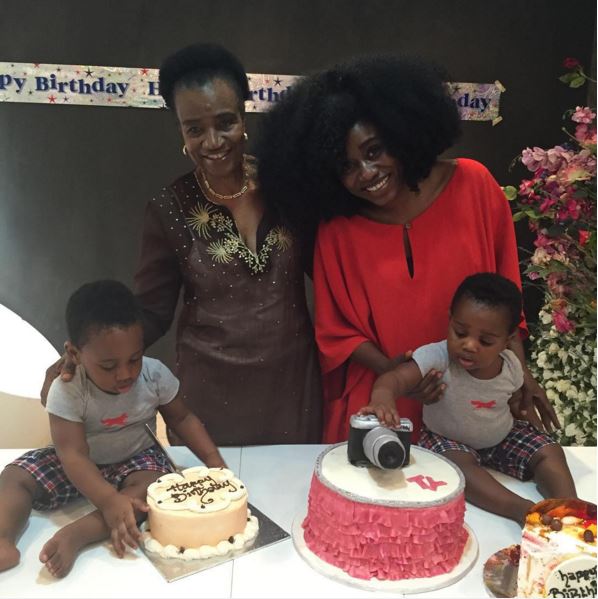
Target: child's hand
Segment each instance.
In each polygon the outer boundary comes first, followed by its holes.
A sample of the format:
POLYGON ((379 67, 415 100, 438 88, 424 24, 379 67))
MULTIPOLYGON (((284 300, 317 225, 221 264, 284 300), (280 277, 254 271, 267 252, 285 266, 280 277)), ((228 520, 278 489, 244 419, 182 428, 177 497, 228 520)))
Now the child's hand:
POLYGON ((141 537, 141 533, 138 529, 135 514, 135 510, 148 511, 149 507, 146 503, 137 498, 131 497, 121 493, 114 493, 100 508, 102 514, 107 525, 111 530, 110 534, 114 549, 118 556, 122 558, 125 553, 127 545, 135 550, 138 546, 138 542, 141 537))
POLYGON ((358 411, 358 415, 374 414, 378 419, 382 425, 389 427, 398 426, 400 423, 400 417, 393 400, 392 404, 388 404, 383 402, 370 403, 369 405, 362 408, 358 411))

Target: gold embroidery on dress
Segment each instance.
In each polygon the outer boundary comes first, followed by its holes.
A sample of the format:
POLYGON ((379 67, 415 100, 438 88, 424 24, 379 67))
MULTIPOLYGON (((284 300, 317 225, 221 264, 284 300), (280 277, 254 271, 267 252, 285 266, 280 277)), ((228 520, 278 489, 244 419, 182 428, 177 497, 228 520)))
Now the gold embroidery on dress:
POLYGON ((207 253, 212 256, 213 260, 218 263, 229 263, 234 257, 226 246, 226 242, 218 241, 214 241, 208 245, 207 253))
POLYGON ((293 237, 289 230, 281 226, 277 226, 269 231, 260 250, 257 254, 251 251, 237 232, 233 219, 210 205, 198 203, 199 204, 190 210, 190 215, 186 220, 187 224, 196 231, 199 237, 208 240, 212 238, 210 228, 223 235, 223 239, 210 242, 207 247, 207 253, 211 256, 213 261, 220 264, 226 264, 232 261, 235 256, 244 261, 252 274, 263 273, 267 266, 269 258, 274 248, 284 252, 293 245, 293 237))
POLYGON ((211 238, 209 227, 211 214, 216 210, 213 206, 199 204, 190 210, 190 216, 186 220, 189 226, 196 230, 199 236, 207 239, 211 238))

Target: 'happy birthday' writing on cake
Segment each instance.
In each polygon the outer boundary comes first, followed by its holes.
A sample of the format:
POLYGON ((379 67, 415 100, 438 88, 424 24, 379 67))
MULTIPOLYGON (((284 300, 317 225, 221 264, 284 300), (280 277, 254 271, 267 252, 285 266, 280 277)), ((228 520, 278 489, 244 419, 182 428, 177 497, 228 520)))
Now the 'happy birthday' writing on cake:
POLYGON ((596 597, 597 588, 596 577, 597 569, 595 565, 593 568, 569 572, 557 571, 555 573, 558 577, 559 585, 551 587, 548 592, 548 597, 565 597, 569 598, 578 597, 596 597))
POLYGON ((236 485, 229 480, 218 482, 211 477, 207 476, 199 479, 186 482, 177 482, 165 490, 170 493, 170 498, 176 503, 180 503, 191 497, 197 496, 202 504, 210 504, 214 502, 214 498, 208 496, 218 491, 227 489, 229 493, 233 493, 238 490, 236 485))

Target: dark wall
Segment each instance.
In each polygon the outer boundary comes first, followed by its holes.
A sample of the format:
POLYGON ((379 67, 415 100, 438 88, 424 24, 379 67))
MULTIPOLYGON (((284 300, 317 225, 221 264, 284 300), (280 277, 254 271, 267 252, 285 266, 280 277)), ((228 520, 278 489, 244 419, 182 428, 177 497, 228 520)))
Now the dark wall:
MULTIPOLYGON (((89 2, 75 0, 0 0, 0 61, 158 67, 166 55, 189 42, 204 41, 222 42, 242 58, 249 72, 302 74, 361 52, 405 51, 438 61, 448 69, 454 81, 491 82, 498 78, 507 89, 501 100, 502 123, 494 127, 487 123, 465 123, 463 138, 450 154, 471 157, 486 163, 501 184, 516 183, 524 173, 507 171, 512 159, 527 145, 548 147, 562 141, 561 116, 565 109, 585 102, 586 90, 570 90, 558 81, 563 57, 574 56, 589 66, 594 43, 595 3, 591 0, 577 0, 566 5, 556 0, 496 0, 492 1, 426 0, 108 0, 89 2)), ((63 310, 67 297, 82 282, 109 276, 131 283, 137 259, 143 205, 156 190, 190 168, 180 151, 182 145, 170 113, 158 110, 6 103, 0 105, 0 301, 37 327, 59 349, 64 339, 63 310)), ((172 334, 155 347, 153 353, 171 361, 172 334)), ((259 125, 259 115, 249 115, 249 133, 254 135, 259 125)), ((521 241, 526 244, 525 227, 520 228, 521 241)))

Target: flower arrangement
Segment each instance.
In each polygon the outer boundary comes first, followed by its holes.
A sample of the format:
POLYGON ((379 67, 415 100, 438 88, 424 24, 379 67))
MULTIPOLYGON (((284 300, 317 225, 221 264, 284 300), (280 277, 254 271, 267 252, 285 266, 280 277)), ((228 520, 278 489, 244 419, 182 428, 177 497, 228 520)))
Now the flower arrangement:
MULTIPOLYGON (((596 113, 589 108, 579 106, 564 115, 574 125, 574 133, 563 127, 567 138, 564 143, 547 150, 538 147, 526 148, 518 159, 532 172, 531 178, 523 180, 517 189, 511 186, 504 187, 506 197, 516 205, 514 220, 528 219, 528 226, 535 235, 534 250, 524 271, 528 278, 543 289, 544 301, 536 328, 532 332, 530 369, 551 400, 563 426, 559 434, 559 442, 569 445, 596 445, 596 113)), ((559 79, 571 87, 579 87, 589 80, 578 60, 567 58, 563 64, 569 71, 559 79)))

